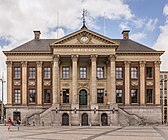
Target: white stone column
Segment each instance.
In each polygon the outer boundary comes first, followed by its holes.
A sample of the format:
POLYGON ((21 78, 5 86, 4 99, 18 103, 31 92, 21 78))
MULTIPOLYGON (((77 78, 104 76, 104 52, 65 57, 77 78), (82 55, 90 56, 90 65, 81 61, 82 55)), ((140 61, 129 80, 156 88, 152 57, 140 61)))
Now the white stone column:
POLYGON ((52 76, 52 85, 53 89, 52 87, 53 91, 53 105, 59 104, 58 103, 58 92, 59 94, 58 88, 58 84, 59 80, 58 82, 59 68, 59 55, 54 55, 53 57, 53 61, 52 76))
POLYGON ((6 61, 7 67, 7 105, 12 105, 12 62, 10 61, 6 61))
POLYGON ((155 82, 154 81, 155 85, 155 103, 156 105, 160 105, 160 66, 161 62, 159 61, 155 61, 155 77, 154 75, 155 79, 154 78, 155 82))
POLYGON ((126 61, 124 62, 125 66, 125 105, 129 105, 130 103, 130 62, 126 61))
POLYGON ((42 105, 42 62, 40 61, 35 63, 37 64, 37 105, 42 105))
POLYGON ((22 105, 27 105, 27 62, 25 61, 23 61, 21 62, 22 66, 22 105))
POLYGON ((115 61, 116 59, 115 55, 111 55, 109 56, 110 64, 110 80, 111 90, 110 95, 109 99, 110 97, 109 101, 110 99, 110 104, 115 104, 116 102, 116 78, 115 71, 116 67, 115 66, 115 61))
POLYGON ((139 62, 140 66, 140 103, 141 105, 145 105, 145 63, 147 62, 141 61, 139 62))
POLYGON ((77 77, 78 73, 77 68, 78 55, 73 55, 71 56, 72 62, 72 106, 78 104, 78 100, 77 87, 77 77))
POLYGON ((91 94, 91 104, 93 105, 97 104, 97 74, 96 76, 97 72, 97 63, 96 65, 97 61, 96 63, 97 59, 97 55, 95 54, 93 55, 91 55, 91 82, 90 86, 91 94))

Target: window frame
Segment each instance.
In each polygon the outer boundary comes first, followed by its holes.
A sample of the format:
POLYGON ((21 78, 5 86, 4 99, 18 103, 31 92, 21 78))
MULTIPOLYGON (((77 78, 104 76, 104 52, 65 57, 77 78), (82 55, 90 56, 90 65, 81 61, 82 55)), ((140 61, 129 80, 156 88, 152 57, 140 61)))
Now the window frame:
POLYGON ((123 79, 123 67, 121 67, 117 66, 116 69, 116 79, 123 79))
POLYGON ((62 103, 65 104, 69 104, 70 102, 70 90, 66 88, 62 89, 62 103))
POLYGON ((151 88, 147 88, 146 91, 146 104, 153 104, 154 102, 154 98, 153 95, 154 97, 153 89, 151 88), (151 91, 151 99, 152 97, 151 102, 148 102, 148 94, 149 92, 147 91, 151 91))
POLYGON ((131 68, 131 79, 138 79, 138 67, 136 66, 131 66, 130 70, 131 68))
POLYGON ((70 67, 68 66, 62 66, 62 79, 69 79, 70 77, 70 67))
POLYGON ((21 77, 21 67, 14 67, 14 79, 20 79, 21 77))
POLYGON ((28 68, 29 74, 28 72, 29 76, 29 79, 35 79, 36 77, 36 67, 31 66, 28 68))
POLYGON ((138 88, 132 88, 130 92, 131 92, 130 95, 131 93, 130 98, 131 96, 130 100, 131 98, 130 103, 133 104, 139 104, 139 97, 138 88), (136 102, 133 102, 133 96, 132 95, 133 93, 132 94, 133 90, 137 92, 133 92, 135 93, 136 93, 136 102))
POLYGON ((104 103, 104 99, 105 93, 104 89, 97 89, 97 103, 99 104, 103 104, 104 103), (101 94, 100 96, 98 95, 101 94), (101 95, 102 97, 100 97, 101 95), (102 95, 103 95, 104 96, 102 96, 102 95))
POLYGON ((116 87, 116 103, 121 104, 123 104, 123 89, 117 88, 116 87), (117 97, 118 97, 117 94, 117 93, 121 94, 121 99, 118 98, 118 100, 117 97), (121 100, 121 102, 117 102, 120 100, 121 100), (117 91, 121 91, 122 92, 117 92, 117 91))
POLYGON ((87 77, 87 67, 85 66, 80 66, 79 71, 79 75, 80 79, 86 79, 87 77))
POLYGON ((21 104, 21 89, 16 89, 18 88, 14 89, 14 98, 13 103, 16 104, 21 104), (17 92, 16 93, 16 91, 17 91, 17 92), (17 95, 17 96, 16 97, 16 95, 17 95), (19 96, 18 97, 18 95, 19 95, 19 96), (17 101, 17 102, 16 103, 16 101, 17 101), (19 102, 18 103, 18 101, 19 101, 19 102))
POLYGON ((44 74, 43 72, 44 76, 44 79, 51 79, 51 67, 47 66, 45 66, 44 69, 44 74))
POLYGON ((104 66, 97 66, 96 71, 96 75, 98 79, 104 79, 105 75, 104 74, 105 71, 104 66))
POLYGON ((44 88, 43 101, 44 104, 51 104, 51 89, 49 88, 44 88), (49 102, 44 102, 46 101, 45 98, 45 92, 46 94, 45 90, 49 90, 50 91, 49 94, 49 102))
POLYGON ((28 95, 29 93, 28 98, 28 103, 31 104, 36 104, 36 89, 34 88, 30 88, 28 91, 28 95), (31 95, 30 91, 33 92, 34 90, 34 102, 31 102, 30 99, 30 93, 31 95))

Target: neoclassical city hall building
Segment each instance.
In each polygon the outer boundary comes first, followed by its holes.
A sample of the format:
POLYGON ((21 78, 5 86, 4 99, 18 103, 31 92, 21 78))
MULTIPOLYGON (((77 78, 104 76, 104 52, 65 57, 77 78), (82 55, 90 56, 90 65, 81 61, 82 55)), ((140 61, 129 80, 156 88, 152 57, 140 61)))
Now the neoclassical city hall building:
POLYGON ((162 112, 160 102, 160 57, 165 51, 157 51, 151 48, 129 39, 129 30, 123 31, 121 39, 113 39, 106 37, 88 29, 85 25, 79 30, 67 35, 59 39, 40 39, 40 31, 34 31, 34 39, 9 51, 3 51, 7 58, 6 62, 7 66, 7 94, 6 117, 10 117, 15 121, 17 117, 21 117, 22 123, 33 125, 76 125, 80 126, 107 125, 139 125, 147 123, 151 124, 162 122, 162 112))

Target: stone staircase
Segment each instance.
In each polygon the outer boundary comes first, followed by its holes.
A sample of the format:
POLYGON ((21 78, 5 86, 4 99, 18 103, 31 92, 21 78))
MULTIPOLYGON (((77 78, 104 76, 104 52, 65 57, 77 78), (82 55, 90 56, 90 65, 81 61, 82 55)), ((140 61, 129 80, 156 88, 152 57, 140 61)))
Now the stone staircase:
POLYGON ((137 115, 136 114, 132 114, 119 107, 118 112, 118 117, 119 123, 118 121, 119 125, 124 126, 132 126, 145 125, 145 120, 137 115))

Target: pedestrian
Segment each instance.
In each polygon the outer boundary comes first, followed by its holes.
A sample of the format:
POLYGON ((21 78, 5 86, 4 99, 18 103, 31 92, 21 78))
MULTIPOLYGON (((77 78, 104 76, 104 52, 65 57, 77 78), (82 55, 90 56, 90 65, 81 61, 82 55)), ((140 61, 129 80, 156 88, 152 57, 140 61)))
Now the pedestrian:
POLYGON ((18 117, 16 122, 17 124, 18 132, 19 130, 20 124, 21 122, 19 117, 18 117))
POLYGON ((8 119, 8 132, 10 130, 10 126, 12 122, 10 116, 8 119))

